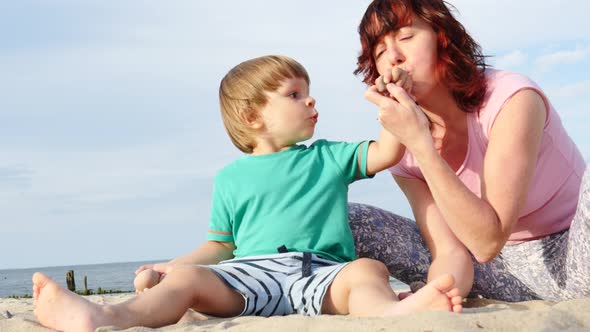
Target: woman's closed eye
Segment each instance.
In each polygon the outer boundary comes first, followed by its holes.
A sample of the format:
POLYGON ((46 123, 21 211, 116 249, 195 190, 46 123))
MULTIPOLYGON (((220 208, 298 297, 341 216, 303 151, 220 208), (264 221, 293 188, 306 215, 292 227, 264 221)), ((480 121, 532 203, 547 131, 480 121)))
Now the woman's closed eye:
POLYGON ((410 40, 413 36, 412 34, 408 34, 406 35, 401 35, 399 38, 400 41, 410 40))
POLYGON ((375 59, 378 59, 385 51, 385 49, 378 49, 377 51, 376 49, 375 55, 375 59))

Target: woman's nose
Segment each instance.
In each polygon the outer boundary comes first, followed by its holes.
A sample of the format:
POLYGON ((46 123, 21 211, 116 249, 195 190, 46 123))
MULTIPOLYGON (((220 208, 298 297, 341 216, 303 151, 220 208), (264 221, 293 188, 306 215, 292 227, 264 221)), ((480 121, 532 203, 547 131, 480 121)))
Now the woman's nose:
POLYGON ((386 53, 389 63, 393 65, 393 66, 401 64, 406 60, 404 55, 402 51, 397 45, 393 44, 389 45, 386 53))

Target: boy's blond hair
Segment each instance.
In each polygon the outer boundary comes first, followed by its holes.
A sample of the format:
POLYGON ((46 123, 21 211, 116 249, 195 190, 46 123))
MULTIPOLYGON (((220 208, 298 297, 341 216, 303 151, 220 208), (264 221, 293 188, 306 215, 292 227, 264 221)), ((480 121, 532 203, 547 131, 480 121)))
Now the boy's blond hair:
POLYGON ((265 106, 268 100, 265 93, 276 91, 283 80, 294 78, 304 78, 309 86, 310 81, 307 72, 303 66, 293 59, 286 56, 270 55, 244 61, 233 68, 225 75, 220 84, 219 93, 220 107, 224 125, 233 143, 237 148, 246 153, 252 153, 255 146, 254 131, 244 122, 243 118, 254 120, 258 116, 259 110, 265 106))

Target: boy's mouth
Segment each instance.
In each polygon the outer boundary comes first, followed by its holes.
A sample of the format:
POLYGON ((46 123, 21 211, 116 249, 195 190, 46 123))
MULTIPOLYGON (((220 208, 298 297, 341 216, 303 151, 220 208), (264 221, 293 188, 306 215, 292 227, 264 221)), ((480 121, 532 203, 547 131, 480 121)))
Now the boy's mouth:
POLYGON ((317 114, 313 116, 310 118, 314 123, 317 123, 319 114, 317 114))

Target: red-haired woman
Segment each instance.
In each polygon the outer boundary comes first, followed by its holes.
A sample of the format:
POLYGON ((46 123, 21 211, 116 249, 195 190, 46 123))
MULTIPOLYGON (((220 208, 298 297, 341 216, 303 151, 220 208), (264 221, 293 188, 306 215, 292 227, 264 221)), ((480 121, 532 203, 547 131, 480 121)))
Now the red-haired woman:
POLYGON ((590 174, 579 151, 564 129, 558 115, 542 90, 526 76, 488 68, 479 46, 453 16, 443 0, 376 0, 370 4, 359 27, 362 48, 356 72, 371 86, 378 79, 386 82, 399 80, 390 76, 404 69, 408 79, 401 84, 387 84, 387 96, 375 102, 381 109, 380 122, 406 146, 406 155, 390 171, 410 203, 416 222, 367 205, 350 204, 350 221, 360 257, 372 257, 385 262, 393 276, 407 283, 430 280, 448 271, 453 274, 462 293, 510 301, 537 299, 560 300, 590 295, 590 174))

